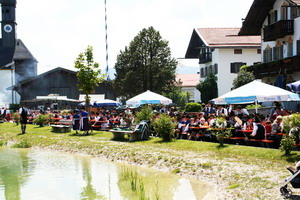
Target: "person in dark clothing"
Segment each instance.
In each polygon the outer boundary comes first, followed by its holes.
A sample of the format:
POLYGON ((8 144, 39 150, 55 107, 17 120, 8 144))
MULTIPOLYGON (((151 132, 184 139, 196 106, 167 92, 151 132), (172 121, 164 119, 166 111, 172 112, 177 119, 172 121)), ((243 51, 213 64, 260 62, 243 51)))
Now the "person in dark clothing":
POLYGON ((25 134, 27 121, 28 117, 28 108, 27 110, 26 105, 22 105, 20 109, 19 108, 20 121, 22 134, 25 134))
POLYGON ((249 137, 249 139, 265 139, 265 128, 261 123, 260 125, 261 120, 257 117, 255 117, 254 120, 255 123, 254 124, 253 130, 249 137))

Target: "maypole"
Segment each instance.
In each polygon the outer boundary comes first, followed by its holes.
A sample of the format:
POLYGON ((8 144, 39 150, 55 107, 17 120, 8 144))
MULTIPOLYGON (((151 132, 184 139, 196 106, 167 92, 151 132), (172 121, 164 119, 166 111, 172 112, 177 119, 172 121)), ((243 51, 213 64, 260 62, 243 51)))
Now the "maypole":
POLYGON ((108 70, 109 72, 108 56, 108 38, 107 23, 107 13, 106 0, 104 0, 105 6, 105 33, 106 49, 106 68, 107 80, 109 80, 109 75, 108 70))

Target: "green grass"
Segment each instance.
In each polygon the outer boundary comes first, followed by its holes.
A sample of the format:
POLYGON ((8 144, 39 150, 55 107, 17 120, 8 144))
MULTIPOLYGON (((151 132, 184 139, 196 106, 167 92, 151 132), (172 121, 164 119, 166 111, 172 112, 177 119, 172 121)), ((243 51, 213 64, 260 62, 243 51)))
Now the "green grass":
MULTIPOLYGON (((7 141, 11 140, 17 143, 20 141, 25 140, 29 142, 32 146, 45 147, 63 147, 67 150, 81 149, 93 154, 105 153, 109 154, 107 148, 113 148, 112 153, 121 152, 126 148, 149 148, 160 149, 164 155, 160 155, 155 159, 162 159, 166 162, 170 162, 169 156, 179 156, 186 153, 193 153, 200 154, 207 157, 213 157, 221 160, 224 158, 237 158, 241 161, 239 162, 250 163, 271 162, 274 167, 283 166, 300 160, 300 153, 294 150, 290 156, 283 156, 283 152, 277 149, 273 149, 236 145, 225 144, 225 147, 219 148, 218 143, 203 142, 183 140, 177 140, 174 142, 161 142, 161 138, 153 138, 147 141, 142 141, 131 143, 124 141, 112 141, 112 134, 109 132, 92 131, 94 132, 88 136, 84 136, 81 134, 76 135, 74 131, 70 133, 64 133, 60 134, 51 132, 51 127, 41 127, 34 125, 27 125, 26 134, 22 135, 20 134, 21 130, 20 127, 12 123, 2 123, 0 126, 0 141, 7 141), (122 145, 122 147, 114 145, 117 143, 122 145)), ((127 151, 128 157, 135 157, 136 151, 127 151)), ((209 162, 200 167, 206 168, 210 168, 212 164, 209 162)))

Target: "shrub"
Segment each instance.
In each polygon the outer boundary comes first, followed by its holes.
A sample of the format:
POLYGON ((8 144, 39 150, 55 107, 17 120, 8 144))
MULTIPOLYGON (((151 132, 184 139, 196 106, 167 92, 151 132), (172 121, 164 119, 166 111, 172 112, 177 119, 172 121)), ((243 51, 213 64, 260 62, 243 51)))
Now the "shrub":
POLYGON ((20 142, 13 145, 12 144, 12 148, 30 148, 32 146, 31 143, 26 140, 24 140, 20 141, 20 142))
MULTIPOLYGON (((249 104, 251 105, 247 105, 246 108, 247 109, 256 109, 256 105, 254 104, 249 104)), ((262 108, 262 106, 263 105, 259 104, 258 103, 257 108, 262 108)))
POLYGON ((192 103, 187 103, 185 107, 185 111, 188 112, 200 112, 202 110, 202 106, 198 103, 196 103, 190 102, 192 103))
POLYGON ((153 125, 154 127, 155 132, 161 137, 164 142, 169 142, 171 141, 174 134, 174 125, 172 121, 172 118, 168 116, 164 113, 160 115, 160 117, 155 120, 153 125))
POLYGON ((48 123, 48 116, 43 114, 39 114, 33 121, 33 122, 41 127, 42 127, 46 124, 48 123))
POLYGON ((7 141, 1 140, 0 141, 0 146, 2 146, 7 145, 7 141))
POLYGON ((285 155, 290 155, 290 153, 295 147, 295 140, 294 136, 292 136, 284 135, 280 142, 280 150, 285 152, 284 156, 285 155))
POLYGON ((152 111, 149 107, 145 105, 146 106, 143 106, 140 112, 137 112, 136 117, 137 124, 138 123, 142 121, 142 120, 146 120, 151 122, 152 119, 154 115, 153 115, 152 111))
POLYGON ((224 146, 224 140, 225 138, 229 138, 233 135, 231 133, 232 131, 232 127, 227 127, 226 119, 222 117, 218 117, 216 120, 216 129, 215 131, 216 137, 219 143, 219 146, 222 147, 224 146))
POLYGON ((14 121, 17 125, 20 123, 20 117, 18 113, 14 113, 12 117, 14 121))

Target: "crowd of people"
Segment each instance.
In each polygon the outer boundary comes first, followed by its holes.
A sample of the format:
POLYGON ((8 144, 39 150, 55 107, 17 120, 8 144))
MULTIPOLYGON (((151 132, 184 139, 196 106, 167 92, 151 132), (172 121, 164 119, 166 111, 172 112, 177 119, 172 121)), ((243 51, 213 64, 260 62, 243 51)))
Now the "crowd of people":
MULTIPOLYGON (((230 105, 226 107, 222 105, 212 105, 211 103, 207 103, 204 107, 201 112, 193 113, 180 112, 174 107, 163 106, 159 108, 154 108, 150 105, 148 107, 152 109, 153 115, 153 120, 159 117, 161 113, 165 113, 172 118, 174 125, 175 133, 174 137, 181 139, 200 139, 213 140, 214 138, 212 128, 216 127, 217 120, 220 116, 226 120, 226 126, 232 128, 232 137, 241 137, 246 136, 245 139, 265 139, 278 141, 280 138, 277 133, 283 133, 283 116, 291 114, 284 109, 279 102, 275 102, 274 106, 267 115, 259 114, 249 114, 248 110, 240 105, 230 105), (253 130, 246 135, 246 134, 240 130, 253 130)), ((53 116, 54 121, 56 119, 73 120, 73 129, 78 133, 82 131, 86 134, 88 134, 94 123, 101 122, 101 128, 104 129, 118 127, 128 127, 136 125, 135 114, 136 111, 129 108, 121 111, 116 109, 107 110, 103 108, 98 108, 92 111, 90 116, 84 108, 75 108, 71 111, 66 112, 62 111, 51 111, 49 108, 44 111, 40 110, 35 111, 23 105, 16 113, 20 116, 21 121, 22 133, 25 133, 26 123, 31 122, 39 115, 43 114, 53 116)), ((9 121, 13 121, 14 119, 8 109, 3 108, 0 110, 2 120, 9 121)))

